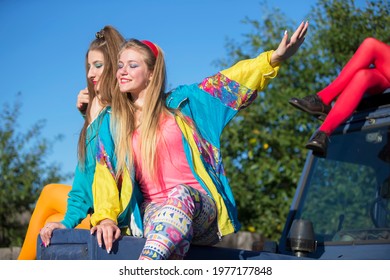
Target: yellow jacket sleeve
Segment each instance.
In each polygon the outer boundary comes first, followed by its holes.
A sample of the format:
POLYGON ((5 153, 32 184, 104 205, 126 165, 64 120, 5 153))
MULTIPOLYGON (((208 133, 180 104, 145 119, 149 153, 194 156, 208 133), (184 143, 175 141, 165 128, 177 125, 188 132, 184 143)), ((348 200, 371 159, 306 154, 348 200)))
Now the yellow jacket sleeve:
POLYGON ((255 58, 240 61, 231 67, 220 72, 230 79, 235 81, 241 85, 248 87, 250 89, 260 91, 264 89, 267 85, 270 79, 276 77, 279 69, 279 65, 272 67, 270 63, 271 56, 274 51, 270 51, 264 52, 255 58))
POLYGON ((103 164, 97 161, 96 166, 94 179, 92 187, 94 210, 94 212, 91 217, 91 224, 94 226, 104 219, 110 219, 117 223, 117 219, 121 209, 119 198, 119 192, 117 184, 114 178, 107 167, 103 164))

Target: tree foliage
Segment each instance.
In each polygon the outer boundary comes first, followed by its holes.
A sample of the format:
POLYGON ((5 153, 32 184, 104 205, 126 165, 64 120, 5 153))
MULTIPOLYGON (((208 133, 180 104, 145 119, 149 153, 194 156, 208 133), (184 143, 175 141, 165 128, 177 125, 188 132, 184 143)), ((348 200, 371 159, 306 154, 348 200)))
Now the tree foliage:
POLYGON ((59 164, 47 163, 47 157, 50 153, 54 143, 62 139, 61 134, 51 141, 41 136, 46 121, 41 120, 32 125, 30 129, 20 132, 18 130, 17 120, 20 112, 21 105, 20 101, 16 101, 13 105, 3 104, 3 108, 0 114, 0 225, 0 247, 16 246, 20 246, 24 238, 27 227, 26 221, 23 221, 24 214, 32 212, 34 205, 43 186, 49 183, 58 182, 61 180, 69 178, 70 175, 64 175, 60 173, 60 169, 59 164))
MULTIPOLYGON (((316 93, 334 79, 356 50, 364 38, 371 36, 390 44, 390 8, 389 1, 368 1, 365 8, 357 8, 353 0, 344 1, 336 0, 319 0, 308 16, 310 23, 309 30, 304 43, 298 53, 282 65, 277 78, 273 80, 265 91, 260 93, 254 104, 239 113, 224 131, 222 152, 224 156, 227 174, 230 180, 239 210, 239 217, 244 229, 260 232, 267 237, 275 240, 280 237, 293 195, 302 171, 307 152, 303 146, 320 123, 312 118, 289 105, 288 100, 292 97, 300 97, 316 93)), ((244 35, 242 42, 228 41, 226 46, 229 58, 217 61, 218 66, 224 67, 242 59, 253 57, 262 51, 276 48, 280 41, 284 30, 288 29, 290 37, 298 24, 293 22, 277 9, 270 10, 265 2, 261 21, 246 18, 243 22, 251 27, 250 33, 244 35)))

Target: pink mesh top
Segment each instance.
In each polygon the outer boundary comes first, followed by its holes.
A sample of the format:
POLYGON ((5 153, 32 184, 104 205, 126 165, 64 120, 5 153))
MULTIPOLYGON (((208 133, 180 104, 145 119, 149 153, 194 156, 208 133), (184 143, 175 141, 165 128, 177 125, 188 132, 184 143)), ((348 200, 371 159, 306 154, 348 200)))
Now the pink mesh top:
POLYGON ((204 193, 206 193, 194 176, 187 161, 182 141, 182 134, 173 116, 170 115, 162 121, 158 146, 158 166, 157 170, 158 182, 154 182, 150 176, 144 172, 142 166, 141 153, 139 148, 139 132, 137 129, 133 136, 134 158, 135 164, 136 178, 140 185, 145 201, 161 202, 164 201, 172 188, 179 184, 186 184, 204 193))

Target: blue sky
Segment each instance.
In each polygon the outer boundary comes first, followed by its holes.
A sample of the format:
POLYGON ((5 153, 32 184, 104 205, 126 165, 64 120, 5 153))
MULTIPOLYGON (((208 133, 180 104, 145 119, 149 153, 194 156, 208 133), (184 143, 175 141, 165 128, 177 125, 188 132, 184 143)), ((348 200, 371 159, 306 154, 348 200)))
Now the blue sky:
MULTIPOLYGON (((11 104, 15 101, 17 92, 22 92, 22 104, 21 113, 18 120, 19 130, 29 128, 39 120, 45 119, 46 123, 42 136, 51 140, 55 135, 62 134, 65 139, 55 144, 47 161, 60 163, 63 172, 73 172, 77 162, 77 140, 83 121, 75 106, 78 92, 86 86, 84 59, 87 48, 95 33, 105 25, 113 25, 127 38, 132 37, 154 41, 164 49, 167 63, 168 81, 170 87, 199 81, 203 78, 218 71, 211 62, 226 57, 225 43, 227 38, 240 41, 242 35, 250 31, 249 26, 240 22, 246 17, 261 21, 262 15, 261 0, 142 0, 137 1, 125 0, 106 1, 102 0, 69 0, 65 1, 47 0, 0 0, 0 62, 0 107, 5 103, 11 104)), ((284 0, 274 1, 268 0, 268 6, 278 8, 297 24, 305 19, 315 1, 295 0, 284 0)), ((62 183, 71 184, 72 179, 62 183)))

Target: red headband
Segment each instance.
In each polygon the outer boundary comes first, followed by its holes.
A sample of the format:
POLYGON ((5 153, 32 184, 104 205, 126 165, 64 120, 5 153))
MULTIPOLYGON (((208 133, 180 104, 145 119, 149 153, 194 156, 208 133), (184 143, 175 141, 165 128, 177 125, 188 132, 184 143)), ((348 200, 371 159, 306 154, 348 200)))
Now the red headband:
POLYGON ((156 58, 157 58, 158 54, 158 50, 155 44, 149 41, 145 40, 141 40, 141 42, 149 47, 149 48, 153 53, 156 58))

